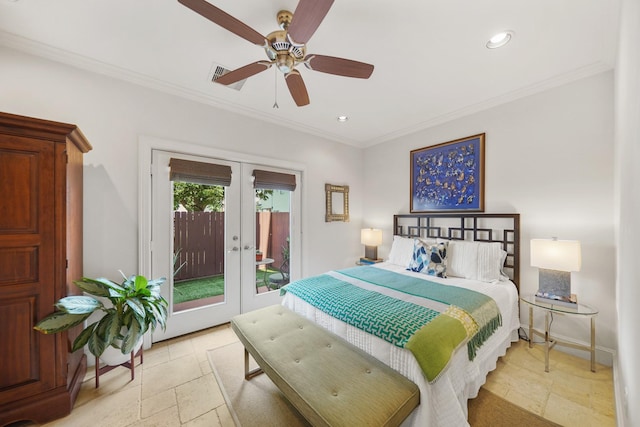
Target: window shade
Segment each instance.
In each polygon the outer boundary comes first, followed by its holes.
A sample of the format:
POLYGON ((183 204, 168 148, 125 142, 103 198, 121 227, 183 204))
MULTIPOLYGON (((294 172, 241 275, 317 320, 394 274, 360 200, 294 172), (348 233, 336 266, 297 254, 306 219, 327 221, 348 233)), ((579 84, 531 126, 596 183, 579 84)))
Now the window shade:
POLYGON ((277 190, 283 190, 294 191, 296 187, 296 179, 295 175, 261 170, 253 170, 254 182, 254 188, 277 190))
POLYGON ((171 158, 169 163, 170 169, 170 181, 185 181, 199 184, 214 185, 229 186, 231 182, 231 176, 232 174, 230 166, 222 165, 171 158))

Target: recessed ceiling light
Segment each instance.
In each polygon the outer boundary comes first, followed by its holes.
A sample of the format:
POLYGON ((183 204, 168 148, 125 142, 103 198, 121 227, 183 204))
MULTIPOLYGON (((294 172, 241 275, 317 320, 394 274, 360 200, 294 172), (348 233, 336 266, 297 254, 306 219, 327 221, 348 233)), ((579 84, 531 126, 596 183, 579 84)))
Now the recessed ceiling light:
POLYGON ((505 45, 510 41, 514 34, 514 31, 504 31, 494 35, 486 44, 486 48, 493 49, 501 47, 505 45))
POLYGON ((345 115, 342 115, 337 117, 338 122, 345 122, 349 120, 349 117, 345 115))

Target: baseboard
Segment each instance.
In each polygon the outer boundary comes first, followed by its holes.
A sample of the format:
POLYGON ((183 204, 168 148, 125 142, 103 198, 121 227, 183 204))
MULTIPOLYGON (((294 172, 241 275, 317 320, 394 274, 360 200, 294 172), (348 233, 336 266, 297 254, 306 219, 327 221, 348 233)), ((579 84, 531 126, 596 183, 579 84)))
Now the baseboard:
POLYGON ((613 374, 614 393, 614 397, 616 413, 616 421, 617 427, 625 427, 625 423, 626 407, 627 403, 624 389, 624 383, 620 380, 619 371, 619 367, 618 358, 614 357, 612 366, 613 374))

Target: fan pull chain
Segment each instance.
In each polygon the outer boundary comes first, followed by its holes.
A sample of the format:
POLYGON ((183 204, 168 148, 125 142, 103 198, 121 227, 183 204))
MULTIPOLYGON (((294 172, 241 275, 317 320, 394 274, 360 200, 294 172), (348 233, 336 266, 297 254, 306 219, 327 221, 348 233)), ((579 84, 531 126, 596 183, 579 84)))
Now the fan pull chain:
POLYGON ((275 88, 274 99, 273 109, 279 109, 279 107, 277 101, 277 87, 278 71, 276 67, 274 75, 275 77, 274 84, 275 88))

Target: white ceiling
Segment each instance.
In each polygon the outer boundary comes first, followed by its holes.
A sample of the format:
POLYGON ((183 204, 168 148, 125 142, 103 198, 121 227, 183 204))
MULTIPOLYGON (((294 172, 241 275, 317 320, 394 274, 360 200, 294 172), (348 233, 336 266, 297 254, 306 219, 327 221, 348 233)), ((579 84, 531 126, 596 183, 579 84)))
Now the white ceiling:
MULTIPOLYGON (((220 27, 173 0, 0 0, 0 44, 181 96, 344 143, 362 147, 379 143, 509 100, 613 68, 618 32, 619 0, 409 0, 401 1, 365 0, 337 0, 307 45, 307 53, 337 56, 376 65, 370 80, 341 77, 299 68, 308 89, 311 105, 296 108, 280 73, 275 67, 248 79, 240 91, 209 82, 213 63, 233 69, 267 57, 262 49, 220 27), (512 42, 501 49, 489 50, 484 45, 492 35, 505 29, 516 32, 512 42), (337 123, 336 116, 345 114, 351 118, 347 123, 337 123), (277 91, 278 109, 272 108, 277 91)), ((264 35, 278 29, 275 14, 282 9, 294 11, 298 0, 207 0, 264 35)))

